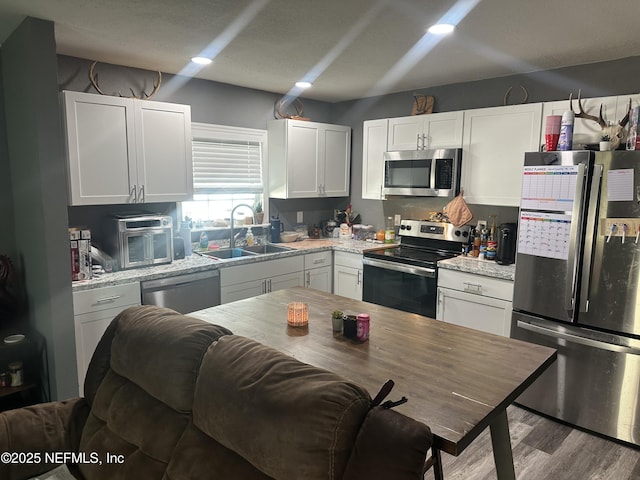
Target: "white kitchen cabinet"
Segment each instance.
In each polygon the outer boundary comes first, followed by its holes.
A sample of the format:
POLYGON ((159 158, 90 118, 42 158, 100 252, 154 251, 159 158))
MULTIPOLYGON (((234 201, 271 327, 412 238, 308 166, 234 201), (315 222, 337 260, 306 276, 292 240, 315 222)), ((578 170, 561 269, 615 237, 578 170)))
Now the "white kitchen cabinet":
POLYGON ((269 177, 269 196, 273 198, 296 198, 341 197, 349 195, 351 136, 351 127, 289 119, 268 121, 269 177))
POLYGON ((190 199, 193 193, 193 185, 190 106, 66 91, 63 95, 67 144, 69 184, 69 198, 72 205, 85 205, 184 201, 190 199))
MULTIPOLYGON (((573 149, 576 150, 582 149, 584 144, 598 144, 601 138, 601 128, 597 122, 592 120, 580 118, 575 118, 573 132, 573 149)), ((627 113, 623 113, 619 119, 616 112, 618 105, 618 97, 613 96, 609 97, 585 98, 580 100, 585 113, 598 117, 601 104, 603 107, 603 118, 612 123, 616 123, 627 113)), ((560 101, 548 102, 543 103, 543 112, 540 141, 539 139, 540 146, 545 144, 545 131, 546 117, 550 115, 563 115, 563 113, 570 110, 569 99, 560 101)), ((579 112, 577 98, 573 98, 573 109, 575 113, 579 112)), ((628 106, 628 96, 626 100, 628 106)))
POLYGON ((511 206, 519 206, 521 189, 524 152, 539 151, 541 134, 542 103, 485 108, 464 111, 462 171, 462 183, 465 199, 468 203, 477 204, 511 206))
POLYGON ((264 261, 242 265, 220 268, 221 294, 221 303, 223 304, 291 287, 304 285, 304 257, 302 255, 264 261))
POLYGON ((387 198, 382 193, 382 189, 384 178, 384 160, 383 155, 387 150, 388 119, 381 119, 377 120, 370 120, 363 122, 363 153, 362 176, 362 199, 374 199, 378 200, 387 198))
POLYGON ((87 368, 97 345, 108 326, 117 314, 128 307, 141 304, 140 285, 138 281, 130 283, 74 292, 73 297, 75 332, 77 368, 79 387, 79 395, 83 397, 83 386, 87 368))
POLYGON ((331 251, 323 251, 304 255, 304 263, 305 287, 312 288, 328 293, 332 293, 333 262, 331 251))
POLYGON ((393 118, 388 119, 388 134, 387 147, 388 151, 445 148, 458 148, 462 147, 463 131, 463 112, 459 111, 430 114, 393 118))
POLYGON ((442 321, 475 329, 490 333, 509 337, 510 333, 513 289, 513 281, 483 276, 440 268, 438 272, 437 304, 436 319, 442 321))
POLYGON ((352 298, 358 300, 362 300, 362 274, 363 270, 362 263, 362 255, 348 252, 334 251, 334 294, 352 298))

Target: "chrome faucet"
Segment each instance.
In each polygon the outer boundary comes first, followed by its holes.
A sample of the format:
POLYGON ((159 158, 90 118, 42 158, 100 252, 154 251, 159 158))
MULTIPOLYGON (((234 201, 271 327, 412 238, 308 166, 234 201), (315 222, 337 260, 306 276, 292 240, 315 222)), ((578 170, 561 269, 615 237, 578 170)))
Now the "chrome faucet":
POLYGON ((238 204, 231 210, 230 221, 230 234, 229 247, 234 249, 235 245, 235 240, 233 232, 234 226, 234 214, 237 208, 242 207, 246 207, 250 209, 253 215, 254 223, 255 225, 256 221, 256 216, 255 211, 250 205, 246 204, 238 204))

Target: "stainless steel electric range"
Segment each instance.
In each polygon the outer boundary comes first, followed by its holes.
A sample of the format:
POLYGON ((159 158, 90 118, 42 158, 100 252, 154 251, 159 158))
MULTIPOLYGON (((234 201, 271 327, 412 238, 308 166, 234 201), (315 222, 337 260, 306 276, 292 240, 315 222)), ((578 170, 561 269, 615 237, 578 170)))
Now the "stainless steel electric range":
POLYGON ((400 246, 388 247, 366 251, 363 255, 363 300, 369 302, 433 318, 436 314, 438 261, 454 257, 461 254, 463 247, 469 240, 470 226, 455 227, 449 223, 418 220, 402 220, 399 229, 400 246))

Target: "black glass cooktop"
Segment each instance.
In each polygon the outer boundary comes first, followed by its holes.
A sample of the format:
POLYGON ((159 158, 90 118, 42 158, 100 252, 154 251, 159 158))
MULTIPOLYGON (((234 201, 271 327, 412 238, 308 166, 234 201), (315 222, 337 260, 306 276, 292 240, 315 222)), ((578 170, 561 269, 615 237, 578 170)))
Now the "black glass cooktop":
POLYGON ((408 264, 415 264, 431 266, 435 266, 437 261, 455 257, 459 254, 448 251, 427 249, 428 248, 418 248, 406 246, 398 246, 400 247, 382 248, 363 252, 365 257, 374 258, 408 264))

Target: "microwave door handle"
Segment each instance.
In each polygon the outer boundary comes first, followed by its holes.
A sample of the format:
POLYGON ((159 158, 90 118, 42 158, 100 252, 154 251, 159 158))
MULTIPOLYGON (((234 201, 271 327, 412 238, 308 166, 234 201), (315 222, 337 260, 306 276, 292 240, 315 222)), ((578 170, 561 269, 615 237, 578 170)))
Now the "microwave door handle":
POLYGON ((583 237, 583 231, 580 219, 584 212, 582 207, 585 195, 585 183, 586 179, 585 170, 585 163, 578 164, 578 172, 576 182, 576 195, 573 202, 573 208, 571 217, 570 238, 567 269, 568 273, 566 280, 565 293, 565 308, 573 318, 574 310, 577 306, 575 303, 577 291, 578 277, 578 272, 580 264, 579 260, 582 250, 580 242, 583 237))
POLYGON ((581 280, 580 301, 579 312, 587 312, 589 304, 589 295, 591 283, 591 259, 596 240, 597 226, 599 214, 599 201, 602 185, 603 166, 599 164, 595 164, 593 172, 587 216, 588 214, 584 239, 591 239, 588 243, 585 241, 584 249, 582 254, 583 262, 583 267, 581 280))
POLYGON ((430 162, 430 185, 427 187, 431 190, 435 190, 436 188, 436 166, 437 162, 435 157, 431 157, 428 161, 430 162))

